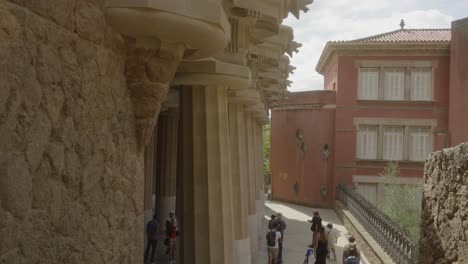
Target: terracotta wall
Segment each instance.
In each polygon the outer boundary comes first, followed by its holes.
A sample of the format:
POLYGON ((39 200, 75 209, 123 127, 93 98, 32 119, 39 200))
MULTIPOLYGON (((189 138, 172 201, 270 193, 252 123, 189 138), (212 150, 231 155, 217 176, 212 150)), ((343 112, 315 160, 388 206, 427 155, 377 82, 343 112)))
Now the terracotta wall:
MULTIPOLYGON (((335 181, 352 184, 352 175, 365 175, 378 176, 386 165, 386 161, 356 162, 356 128, 353 122, 354 118, 359 117, 423 119, 437 119, 437 126, 434 131, 434 146, 435 150, 445 148, 448 126, 448 94, 449 72, 449 56, 438 56, 430 57, 414 56, 410 57, 406 56, 340 56, 338 63, 338 75, 339 91, 336 98, 337 103, 335 141, 336 147, 339 151, 335 152, 335 181), (423 103, 389 102, 380 101, 366 102, 357 100, 358 84, 358 68, 356 63, 360 60, 412 60, 433 61, 437 66, 434 73, 434 102, 423 103)), ((402 176, 423 177, 423 163, 406 162, 399 163, 402 176)))
POLYGON ((468 18, 466 18, 452 22, 452 33, 450 73, 450 109, 449 113, 450 131, 450 139, 451 147, 463 142, 468 142, 468 18))
POLYGON ((271 149, 270 157, 273 186, 272 194, 273 199, 320 207, 330 207, 334 197, 331 188, 333 184, 331 175, 333 175, 333 155, 330 155, 326 163, 321 153, 324 144, 328 144, 332 153, 334 152, 333 137, 335 109, 320 108, 326 105, 331 108, 334 102, 335 94, 330 91, 314 91, 294 94, 283 103, 283 107, 302 105, 303 109, 287 110, 272 110, 271 149), (299 149, 303 141, 307 149, 302 159, 299 149), (327 187, 329 191, 324 197, 319 193, 322 185, 327 187), (298 128, 303 136, 301 140, 295 139, 298 128), (300 188, 298 195, 294 191, 294 186, 297 182, 300 188), (302 104, 309 101, 309 104, 302 104))

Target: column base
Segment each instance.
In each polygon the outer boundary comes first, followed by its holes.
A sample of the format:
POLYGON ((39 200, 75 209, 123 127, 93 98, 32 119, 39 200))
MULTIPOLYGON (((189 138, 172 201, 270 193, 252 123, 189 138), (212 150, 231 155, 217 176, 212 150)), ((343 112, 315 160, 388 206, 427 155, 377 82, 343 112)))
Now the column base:
POLYGON ((176 196, 160 196, 156 198, 156 209, 157 215, 162 225, 164 223, 165 219, 169 217, 169 213, 171 210, 175 211, 176 201, 176 196))
POLYGON ((251 246, 250 237, 247 238, 242 240, 235 240, 235 245, 234 243, 235 251, 236 263, 239 264, 250 264, 251 262, 251 246))
POLYGON ((253 238, 250 242, 251 255, 255 255, 257 253, 259 246, 258 236, 257 225, 257 215, 255 214, 248 216, 248 223, 249 237, 253 238))

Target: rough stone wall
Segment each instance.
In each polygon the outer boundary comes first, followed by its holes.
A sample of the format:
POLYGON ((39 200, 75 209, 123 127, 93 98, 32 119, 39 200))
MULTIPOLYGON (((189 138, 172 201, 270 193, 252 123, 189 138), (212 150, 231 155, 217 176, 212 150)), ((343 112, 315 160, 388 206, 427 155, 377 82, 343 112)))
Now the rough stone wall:
POLYGON ((136 150, 134 111, 124 77, 124 68, 126 49, 124 42, 106 23, 103 15, 105 0, 0 0, 0 263, 142 263, 143 223, 143 158, 136 150))
POLYGON ((456 264, 468 263, 468 143, 433 153, 425 164, 425 181, 423 203, 423 211, 421 228, 420 251, 420 264, 435 264, 458 263, 456 264))

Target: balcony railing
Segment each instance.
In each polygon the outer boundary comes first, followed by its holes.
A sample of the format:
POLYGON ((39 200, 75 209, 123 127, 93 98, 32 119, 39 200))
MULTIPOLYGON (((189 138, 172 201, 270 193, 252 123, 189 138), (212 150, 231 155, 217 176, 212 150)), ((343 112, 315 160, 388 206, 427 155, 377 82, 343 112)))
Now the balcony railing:
POLYGON ((339 184, 337 192, 337 198, 350 212, 395 262, 401 264, 413 264, 417 263, 418 255, 418 244, 411 239, 408 233, 404 230, 395 222, 353 189, 347 186, 339 184))

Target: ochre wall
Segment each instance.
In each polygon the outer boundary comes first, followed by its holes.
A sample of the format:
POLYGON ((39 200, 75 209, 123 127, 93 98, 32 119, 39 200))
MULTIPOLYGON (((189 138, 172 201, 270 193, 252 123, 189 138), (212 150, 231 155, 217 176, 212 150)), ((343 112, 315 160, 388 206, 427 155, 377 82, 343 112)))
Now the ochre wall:
POLYGON ((142 263, 143 225, 143 159, 136 151, 134 113, 123 74, 126 50, 123 40, 106 23, 103 11, 106 1, 63 0, 59 1, 8 1, 0 0, 0 263, 142 263))
MULTIPOLYGON (((354 118, 359 117, 423 119, 436 119, 437 125, 435 132, 433 145, 435 150, 442 149, 446 143, 446 134, 448 127, 448 95, 449 73, 449 56, 400 56, 340 56, 338 62, 338 81, 339 85, 336 100, 336 122, 335 141, 337 152, 335 152, 335 182, 352 183, 352 175, 365 175, 378 176, 383 170, 387 163, 386 161, 374 161, 370 162, 356 161, 356 128, 353 122, 354 118), (437 65, 434 74, 434 102, 423 103, 389 102, 380 101, 366 102, 357 100, 358 82, 358 68, 356 63, 361 60, 369 61, 373 60, 386 61, 396 60, 433 61, 437 65)), ((423 173, 423 163, 399 162, 401 176, 422 177, 423 173)))
MULTIPOLYGON (((286 201, 318 207, 331 207, 334 199, 332 176, 333 172, 333 154, 335 150, 333 145, 334 115, 334 109, 309 109, 295 110, 272 110, 272 118, 270 163, 273 189, 272 193, 273 199, 286 201), (296 140, 296 134, 297 128, 301 130, 303 138, 300 142, 305 142, 306 150, 303 160, 298 152, 300 144, 296 140), (331 154, 328 159, 328 163, 324 162, 322 155, 322 148, 324 144, 329 144, 331 154), (321 196, 320 189, 323 184, 329 191, 325 199, 321 196), (300 185, 300 191, 296 196, 293 187, 296 182, 300 185)), ((334 105, 334 92, 316 91, 312 92, 296 93, 285 101, 283 107, 287 107, 288 104, 306 107, 314 104, 325 105, 334 105)))
POLYGON ((463 142, 468 142, 468 18, 463 19, 452 22, 452 30, 450 74, 450 109, 449 113, 450 131, 450 143, 452 147, 463 142))

